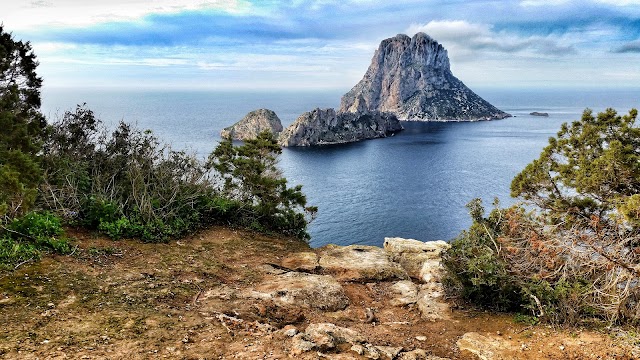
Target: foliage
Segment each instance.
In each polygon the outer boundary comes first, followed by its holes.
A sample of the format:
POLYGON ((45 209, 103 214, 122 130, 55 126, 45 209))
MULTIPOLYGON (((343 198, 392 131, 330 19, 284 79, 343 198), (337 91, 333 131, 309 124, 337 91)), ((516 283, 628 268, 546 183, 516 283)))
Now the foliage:
POLYGON ((177 237, 211 223, 223 223, 251 228, 258 231, 283 233, 305 239, 307 220, 299 210, 306 202, 299 186, 292 189, 286 187, 286 180, 276 171, 277 155, 281 150, 272 138, 260 137, 236 148, 230 141, 223 141, 211 155, 208 163, 197 160, 194 156, 181 151, 175 151, 159 142, 150 131, 140 131, 123 122, 110 134, 102 123, 86 105, 79 105, 74 112, 67 111, 59 121, 51 125, 44 149, 43 164, 45 172, 40 201, 42 208, 51 209, 68 221, 103 232, 114 239, 137 237, 149 242, 161 242, 173 237, 177 237))
POLYGON ((571 226, 575 224, 582 226, 590 222, 593 216, 601 219, 621 208, 630 225, 638 224, 640 220, 640 154, 640 129, 635 124, 638 110, 632 109, 626 116, 620 116, 611 108, 595 116, 587 109, 580 120, 570 124, 563 124, 556 138, 550 138, 549 144, 542 152, 539 158, 531 163, 519 174, 514 178, 511 188, 513 197, 520 197, 535 204, 551 222, 571 226))
POLYGON ((58 122, 51 125, 49 138, 45 144, 44 160, 45 178, 40 200, 43 207, 52 209, 67 220, 89 228, 101 230, 113 238, 137 237, 150 242, 166 241, 169 237, 178 236, 201 226, 208 201, 215 195, 205 168, 192 156, 184 152, 172 150, 169 146, 161 144, 151 132, 138 130, 122 122, 110 135, 102 123, 86 105, 79 105, 74 112, 68 110, 58 122))
POLYGON ((237 209, 244 225, 259 231, 273 231, 288 234, 295 237, 307 240, 309 236, 306 231, 307 221, 305 213, 312 219, 318 209, 314 207, 306 207, 306 198, 302 193, 300 185, 291 188, 287 187, 287 180, 283 178, 276 166, 277 162, 277 156, 281 153, 281 149, 272 134, 268 131, 263 131, 257 138, 246 141, 244 145, 237 147, 233 146, 231 140, 223 140, 210 156, 208 166, 216 170, 221 176, 224 182, 222 190, 225 197, 234 200, 245 206, 237 209))
POLYGON ((13 220, 8 226, 2 228, 2 233, 0 233, 0 266, 4 268, 30 260, 39 258, 42 252, 53 252, 63 254, 69 253, 71 249, 68 240, 63 237, 63 231, 61 223, 59 219, 51 213, 43 212, 30 212, 24 216, 13 220))
POLYGON ((29 42, 16 41, 0 24, 0 218, 0 223, 6 223, 15 217, 23 215, 29 211, 37 195, 37 187, 40 180, 40 170, 38 162, 38 155, 46 124, 44 118, 39 111, 41 103, 40 96, 40 88, 43 80, 38 77, 35 71, 38 65, 29 42))
POLYGON ((572 323, 604 318, 610 322, 637 323, 640 319, 640 231, 638 227, 640 172, 640 132, 635 125, 636 111, 632 109, 627 116, 619 116, 609 109, 595 117, 586 109, 581 121, 563 125, 556 138, 551 138, 540 156, 515 177, 512 184, 512 195, 521 197, 527 201, 527 210, 521 205, 505 209, 495 208, 486 219, 477 199, 471 203, 473 225, 456 239, 443 260, 448 271, 447 282, 449 289, 480 305, 528 312, 546 321, 572 323))

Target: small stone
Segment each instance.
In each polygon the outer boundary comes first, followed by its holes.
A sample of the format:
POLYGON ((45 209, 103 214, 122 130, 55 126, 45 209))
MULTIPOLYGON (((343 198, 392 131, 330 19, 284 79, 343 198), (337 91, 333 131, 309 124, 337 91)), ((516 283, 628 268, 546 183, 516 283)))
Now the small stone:
POLYGON ((426 341, 427 339, 427 337, 425 336, 416 336, 416 340, 421 341, 426 341))
POLYGON ((560 344, 559 348, 562 352, 563 351, 565 350, 565 346, 561 345, 560 344))
POLYGON ((48 303, 47 306, 51 308, 55 307, 55 304, 53 303, 48 303))
POLYGON ((364 346, 358 344, 351 346, 351 351, 353 351, 357 353, 359 355, 363 355, 365 351, 365 350, 364 346))
POLYGON ((284 335, 289 337, 293 337, 298 334, 298 330, 296 328, 292 328, 284 331, 284 335))
POLYGON ((318 346, 314 343, 304 338, 303 334, 298 334, 293 337, 293 343, 291 351, 291 355, 298 356, 305 352, 310 351, 318 346))
POLYGON ((499 331, 498 331, 495 333, 499 336, 500 336, 503 334, 499 331))

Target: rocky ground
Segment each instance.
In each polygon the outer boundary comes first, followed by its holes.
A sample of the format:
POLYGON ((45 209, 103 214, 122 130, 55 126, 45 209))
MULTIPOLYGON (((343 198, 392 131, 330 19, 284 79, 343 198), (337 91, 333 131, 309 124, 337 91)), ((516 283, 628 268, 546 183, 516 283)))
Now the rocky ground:
POLYGON ((85 233, 73 233, 79 245, 73 255, 48 257, 37 263, 22 264, 15 271, 0 273, 0 357, 10 359, 134 359, 160 358, 181 359, 586 359, 640 359, 640 336, 631 329, 556 329, 541 325, 531 326, 515 323, 512 316, 470 310, 445 299, 438 281, 439 254, 447 244, 387 239, 384 249, 364 246, 337 247, 331 246, 313 250, 298 242, 220 228, 216 228, 169 244, 145 244, 135 241, 111 241, 85 233))

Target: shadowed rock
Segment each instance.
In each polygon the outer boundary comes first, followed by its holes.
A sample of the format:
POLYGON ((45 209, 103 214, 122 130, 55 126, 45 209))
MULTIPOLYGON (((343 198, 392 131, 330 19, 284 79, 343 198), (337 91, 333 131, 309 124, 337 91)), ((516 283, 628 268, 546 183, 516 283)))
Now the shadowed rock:
POLYGON ((388 113, 381 113, 376 111, 368 112, 358 112, 339 114, 333 109, 317 109, 304 113, 280 135, 279 142, 280 146, 310 146, 349 143, 369 139, 386 137, 403 129, 395 115, 388 113))

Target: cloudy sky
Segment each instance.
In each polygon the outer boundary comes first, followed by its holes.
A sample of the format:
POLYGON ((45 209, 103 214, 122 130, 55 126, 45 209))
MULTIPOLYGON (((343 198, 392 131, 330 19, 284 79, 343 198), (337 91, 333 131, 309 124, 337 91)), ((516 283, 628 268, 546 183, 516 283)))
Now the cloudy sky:
POLYGON ((380 41, 399 33, 413 34, 424 31, 448 48, 454 74, 471 87, 640 87, 640 0, 504 0, 496 1, 474 0, 424 1, 408 0, 55 0, 13 0, 0 3, 0 21, 16 38, 31 41, 41 64, 39 70, 48 87, 79 86, 219 88, 224 89, 349 89, 362 77, 380 41))

